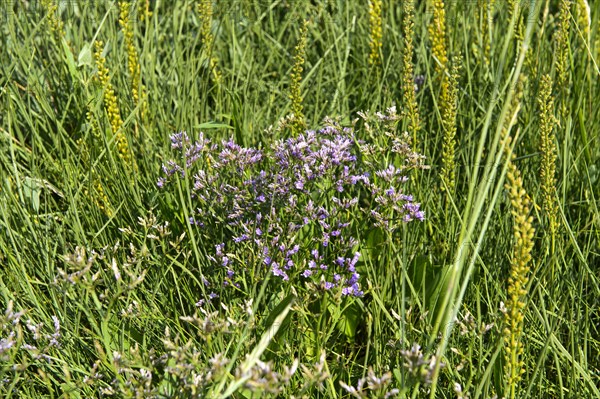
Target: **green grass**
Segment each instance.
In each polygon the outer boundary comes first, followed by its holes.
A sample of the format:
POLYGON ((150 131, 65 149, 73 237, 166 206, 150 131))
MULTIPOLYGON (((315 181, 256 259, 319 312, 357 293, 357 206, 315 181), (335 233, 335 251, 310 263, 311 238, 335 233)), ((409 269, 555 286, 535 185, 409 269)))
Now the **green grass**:
MULTIPOLYGON (((59 2, 57 17, 64 22, 65 37, 50 32, 48 15, 41 2, 14 0, 0 4, 0 395, 4 397, 98 397, 112 393, 118 397, 382 397, 396 388, 397 397, 456 398, 455 383, 471 398, 504 397, 508 392, 504 375, 503 315, 513 244, 513 221, 504 183, 507 163, 500 140, 521 75, 526 77, 517 118, 511 129, 515 161, 533 204, 535 234, 523 322, 524 370, 516 398, 591 398, 600 397, 600 69, 600 3, 591 0, 590 40, 579 16, 581 0, 571 5, 566 84, 554 87, 559 231, 553 241, 549 236, 540 187, 538 84, 543 73, 558 81, 556 43, 559 0, 519 2, 523 7, 511 21, 505 1, 496 1, 489 15, 494 23, 487 33, 487 1, 446 1, 448 56, 462 55, 457 111, 456 192, 449 205, 445 202, 440 179, 443 132, 439 99, 441 90, 426 28, 433 14, 423 0, 416 5, 414 71, 425 78, 416 95, 422 124, 414 149, 425 156, 426 168, 406 168, 410 180, 403 187, 425 211, 424 222, 399 223, 395 231, 373 227, 368 211, 378 206, 370 190, 358 184, 339 194, 329 174, 296 199, 303 207, 309 198, 330 211, 358 243, 346 247, 334 239, 328 248, 319 246, 319 223, 281 236, 286 245, 299 244, 296 265, 307 264, 311 249, 319 247, 331 268, 337 256, 350 258, 357 250, 362 297, 345 296, 290 271, 289 283, 271 273, 253 242, 233 243, 242 231, 225 220, 228 198, 202 202, 195 194, 193 174, 173 178, 165 189, 157 187, 162 165, 179 156, 171 148, 170 134, 185 130, 193 140, 202 132, 216 144, 231 137, 239 145, 268 151, 275 142, 290 138, 291 128, 278 126, 291 111, 290 76, 303 19, 309 21, 301 90, 307 127, 320 130, 329 115, 377 150, 372 157, 356 146, 358 166, 371 173, 371 183, 386 188, 373 172, 390 164, 404 165, 404 158, 391 151, 391 143, 408 125, 408 117, 388 125, 356 121, 361 110, 373 115, 394 105, 402 112, 402 2, 384 0, 382 67, 369 67, 369 17, 367 0, 277 1, 247 0, 214 2, 211 48, 199 38, 201 19, 194 1, 151 1, 151 16, 143 20, 133 11, 134 33, 147 100, 146 115, 132 100, 126 49, 115 2, 59 2), (136 168, 120 160, 103 101, 103 87, 96 81, 95 40, 105 42, 104 53, 136 168), (213 283, 225 279, 225 268, 214 266, 215 246, 222 242, 235 267, 234 287, 213 283), (359 199, 347 212, 333 213, 332 197, 359 199), (193 226, 188 221, 199 206, 206 214, 206 227, 193 226), (215 82, 209 57, 216 59, 221 82, 215 82), (363 396, 348 393, 363 378, 363 396), (96 185, 101 184, 108 200, 103 207, 96 185), (489 64, 483 60, 486 39, 490 46, 489 64), (373 378, 385 376, 379 388, 373 378)), ((280 168, 265 156, 258 167, 222 169, 221 181, 237 188, 262 168, 271 172, 280 168)), ((296 216, 274 198, 274 225, 288 226, 296 216)), ((212 172, 218 157, 208 150, 195 168, 212 172)))

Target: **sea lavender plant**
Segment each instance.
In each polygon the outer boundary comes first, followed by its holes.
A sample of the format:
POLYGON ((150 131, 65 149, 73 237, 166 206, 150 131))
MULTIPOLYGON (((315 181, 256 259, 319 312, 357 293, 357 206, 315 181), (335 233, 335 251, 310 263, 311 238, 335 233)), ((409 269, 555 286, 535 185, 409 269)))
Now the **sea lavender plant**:
POLYGON ((272 360, 266 363, 259 360, 258 362, 245 373, 240 368, 236 369, 235 374, 237 379, 246 379, 245 387, 252 392, 259 393, 263 395, 267 394, 276 395, 282 393, 285 388, 289 385, 292 377, 296 371, 298 366, 297 358, 290 367, 284 367, 283 372, 277 372, 274 369, 272 360))
POLYGON ((347 384, 340 380, 340 386, 350 394, 350 396, 359 399, 365 399, 370 397, 385 398, 385 399, 394 397, 400 393, 399 389, 389 387, 392 381, 392 373, 388 371, 378 378, 370 366, 367 375, 367 376, 358 380, 356 387, 347 384))
MULTIPOLYGON (((266 270, 283 282, 294 284, 305 282, 324 291, 340 290, 343 295, 362 296, 358 266, 360 255, 360 243, 352 233, 355 223, 373 222, 377 226, 392 229, 398 224, 424 219, 424 213, 411 195, 405 193, 402 186, 407 181, 407 164, 379 169, 363 162, 362 148, 371 148, 355 136, 355 129, 343 126, 331 119, 326 119, 323 128, 316 131, 309 130, 295 137, 277 141, 268 149, 244 148, 231 139, 215 144, 201 133, 194 142, 185 131, 171 135, 171 146, 180 156, 163 164, 163 174, 156 183, 166 191, 176 179, 189 179, 192 195, 189 225, 199 229, 205 245, 215 249, 207 256, 210 279, 204 282, 211 291, 230 286, 244 289, 248 282, 264 278, 266 270), (359 203, 359 195, 371 196, 370 200, 359 203)), ((406 157, 407 147, 397 137, 392 150, 406 157)), ((381 118, 393 118, 390 114, 381 114, 381 118)))
POLYGON ((15 307, 21 307, 10 299, 4 311, 0 316, 0 396, 4 397, 12 390, 13 394, 19 391, 21 384, 26 384, 31 387, 37 384, 40 378, 43 379, 49 369, 56 367, 56 355, 63 342, 60 319, 54 315, 50 316, 52 321, 50 325, 40 322, 34 312, 22 310, 16 311, 15 307), (28 373, 28 369, 37 369, 38 375, 37 381, 32 380, 28 373))
MULTIPOLYGON (((412 347, 408 350, 401 350, 400 354, 404 360, 404 367, 412 378, 417 382, 427 385, 431 384, 435 368, 438 361, 435 355, 428 357, 422 352, 422 348, 417 343, 413 343, 412 347)), ((444 366, 443 362, 440 366, 444 366)))

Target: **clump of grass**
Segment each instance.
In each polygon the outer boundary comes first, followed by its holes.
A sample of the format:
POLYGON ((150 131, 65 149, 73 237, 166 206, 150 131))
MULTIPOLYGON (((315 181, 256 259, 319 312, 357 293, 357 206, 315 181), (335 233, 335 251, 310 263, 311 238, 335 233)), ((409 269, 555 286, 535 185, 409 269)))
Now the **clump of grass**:
POLYGON ((301 87, 303 70, 305 62, 308 31, 308 20, 304 20, 301 27, 298 42, 294 50, 294 54, 292 70, 290 77, 291 81, 289 97, 291 101, 292 120, 291 123, 294 135, 298 135, 306 129, 306 122, 303 107, 303 99, 301 87))
MULTIPOLYGON (((98 174, 95 167, 91 164, 90 149, 87 142, 83 136, 77 140, 77 144, 80 155, 80 159, 85 169, 92 169, 91 175, 92 179, 91 189, 85 188, 84 193, 106 216, 111 217, 113 214, 111 205, 108 196, 105 191, 101 180, 102 176, 98 174)), ((86 118, 93 143, 98 143, 102 138, 100 131, 100 127, 92 109, 92 103, 90 103, 86 112, 86 118)), ((81 173, 82 179, 85 173, 81 173)))
POLYGON ((383 5, 381 0, 369 0, 369 23, 370 29, 369 44, 370 48, 369 57, 369 65, 374 67, 381 65, 381 54, 383 34, 383 5))
MULTIPOLYGON (((516 2, 512 5, 510 15, 516 14, 517 19, 516 24, 515 33, 516 51, 518 53, 525 40, 527 17, 528 19, 528 13, 521 8, 521 3, 516 2)), ((524 66, 527 74, 531 76, 538 76, 538 71, 537 58, 534 49, 536 42, 535 40, 527 49, 525 56, 524 66)))

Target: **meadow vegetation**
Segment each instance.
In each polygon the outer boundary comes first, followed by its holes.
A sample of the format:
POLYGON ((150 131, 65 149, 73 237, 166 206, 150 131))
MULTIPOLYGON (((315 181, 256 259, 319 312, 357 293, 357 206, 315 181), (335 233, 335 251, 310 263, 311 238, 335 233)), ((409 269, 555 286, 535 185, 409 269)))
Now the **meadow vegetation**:
POLYGON ((589 0, 350 0, 112 1, 4 0, 0 10, 0 394, 7 398, 226 398, 596 398, 600 397, 600 2, 589 0))

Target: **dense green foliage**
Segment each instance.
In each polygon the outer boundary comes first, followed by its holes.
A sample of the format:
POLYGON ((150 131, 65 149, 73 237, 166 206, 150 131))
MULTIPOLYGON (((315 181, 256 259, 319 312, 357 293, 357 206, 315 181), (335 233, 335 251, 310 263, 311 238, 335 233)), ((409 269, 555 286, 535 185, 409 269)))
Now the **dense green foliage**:
POLYGON ((590 0, 468 1, 415 1, 414 19, 404 1, 320 0, 139 1, 120 5, 113 1, 11 1, 0 4, 0 397, 273 397, 600 398, 600 2, 590 0), (431 25, 441 17, 445 28, 431 25))

